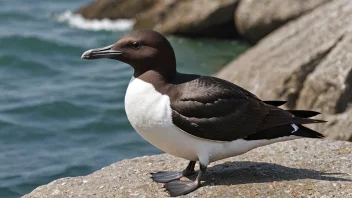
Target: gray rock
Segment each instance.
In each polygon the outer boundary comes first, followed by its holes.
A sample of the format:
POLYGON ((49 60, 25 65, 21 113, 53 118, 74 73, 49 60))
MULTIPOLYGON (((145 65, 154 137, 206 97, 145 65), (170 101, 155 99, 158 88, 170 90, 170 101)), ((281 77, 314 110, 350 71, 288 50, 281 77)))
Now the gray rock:
POLYGON ((256 42, 271 32, 285 23, 302 15, 306 13, 331 0, 262 0, 258 1, 250 0, 241 0, 236 10, 235 15, 235 20, 236 26, 239 32, 253 42, 256 42))
POLYGON ((78 10, 77 13, 78 13, 89 19, 101 19, 106 18, 113 19, 126 18, 128 19, 133 18, 136 22, 133 29, 153 29, 165 34, 179 34, 191 36, 196 36, 235 37, 237 33, 234 23, 234 14, 238 0, 204 0, 200 1, 196 0, 98 0, 78 10))
MULTIPOLYGON (((352 197, 352 143, 337 141, 312 140, 306 139, 278 143, 255 149, 243 155, 212 163, 203 179, 203 185, 194 192, 183 197, 336 197, 345 198, 352 197)), ((164 170, 182 170, 187 165, 187 161, 164 154, 120 161, 87 176, 67 178, 60 179, 39 187, 29 194, 23 197, 28 198, 41 198, 52 197, 56 198, 81 197, 163 197, 167 196, 160 184, 151 181, 149 173, 164 170)))
POLYGON ((134 18, 135 16, 159 2, 159 0, 97 0, 83 7, 76 12, 80 14, 84 17, 88 19, 101 19, 105 18, 114 19, 121 19, 119 18, 127 19, 134 18))
POLYGON ((321 118, 328 121, 326 124, 322 125, 312 125, 314 126, 310 127, 320 132, 329 138, 329 139, 340 140, 352 141, 352 108, 349 108, 348 110, 342 113, 334 114, 322 114, 321 118))
MULTIPOLYGON (((334 0, 295 20, 283 26, 266 37, 256 45, 231 63, 219 72, 217 76, 233 82, 253 92, 263 99, 267 100, 280 99, 289 101, 287 107, 292 108, 317 110, 322 112, 327 120, 337 120, 345 114, 351 115, 347 108, 352 100, 351 87, 351 59, 352 41, 351 37, 352 25, 352 1, 346 0, 334 0)), ((328 127, 329 124, 314 125, 322 132, 328 136, 340 139, 344 136, 347 140, 352 138, 352 129, 348 121, 344 121, 334 127, 328 127), (341 136, 341 130, 348 134, 342 135, 341 136), (345 128, 342 130, 338 127, 345 128)))
POLYGON ((350 33, 342 36, 341 39, 331 51, 307 78, 300 93, 297 105, 297 108, 303 109, 304 108, 312 109, 323 112, 321 118, 330 121, 326 125, 314 126, 315 129, 320 131, 327 136, 334 139, 352 141, 352 108, 349 108, 352 100, 352 36, 350 33))
MULTIPOLYGON (((336 43, 334 48, 326 56, 315 69, 312 73, 310 73, 305 82, 298 101, 297 108, 308 108, 318 110, 327 113, 341 113, 345 111, 352 100, 352 53, 352 33, 342 34, 341 39, 336 43)), ((352 26, 350 26, 350 30, 352 30, 352 26)))
POLYGON ((166 1, 163 1, 153 7, 147 11, 136 17, 136 23, 133 29, 153 29, 165 34, 177 34, 197 36, 233 37, 237 35, 234 25, 233 19, 234 13, 238 0, 201 0, 203 1, 195 0, 170 0, 166 1))

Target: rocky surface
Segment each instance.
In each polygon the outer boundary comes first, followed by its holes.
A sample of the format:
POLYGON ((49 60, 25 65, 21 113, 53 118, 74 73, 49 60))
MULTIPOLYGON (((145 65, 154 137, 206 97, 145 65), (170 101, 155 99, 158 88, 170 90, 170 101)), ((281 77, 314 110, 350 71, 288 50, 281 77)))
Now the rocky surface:
MULTIPOLYGON (((183 197, 334 197, 345 198, 352 197, 352 143, 336 141, 309 140, 305 139, 279 143, 255 149, 243 155, 216 162, 209 167, 201 187, 194 192, 183 197)), ((187 166, 187 161, 164 154, 162 155, 150 156, 121 161, 104 168, 90 175, 81 177, 65 178, 54 181, 47 185, 40 186, 24 198, 66 197, 166 197, 167 193, 162 189, 162 184, 154 183, 150 178, 149 173, 164 170, 181 170, 187 166)))
POLYGON ((317 125, 313 127, 316 130, 323 133, 328 137, 331 139, 338 140, 343 140, 352 142, 352 108, 349 108, 349 109, 342 113, 334 114, 328 114, 321 116, 323 120, 324 119, 330 121, 323 125, 317 125))
MULTIPOLYGON (((318 109, 326 113, 341 113, 345 111, 352 100, 352 53, 352 35, 349 31, 348 33, 341 35, 340 40, 338 40, 334 47, 315 68, 313 72, 309 74, 303 86, 297 106, 299 108, 303 108, 318 109)), ((352 25, 350 25, 350 30, 352 30, 352 25)))
POLYGON ((327 124, 314 126, 316 130, 319 130, 328 136, 333 139, 352 141, 352 108, 349 108, 352 100, 352 39, 352 33, 348 33, 343 35, 340 40, 332 50, 307 78, 300 93, 299 99, 297 102, 297 108, 302 109, 317 109, 323 112, 322 118, 329 121, 327 124))
POLYGON ((292 0, 262 0, 258 1, 252 0, 241 0, 236 10, 235 15, 235 21, 237 29, 240 33, 251 41, 256 42, 271 32, 285 23, 302 15, 306 13, 331 0, 306 0, 302 1, 292 0))
POLYGON ((77 13, 81 14, 84 17, 88 19, 101 19, 105 18, 114 19, 128 19, 133 18, 140 13, 154 5, 158 3, 161 0, 97 0, 86 6, 78 10, 77 13))
POLYGON ((204 0, 200 1, 196 0, 98 0, 76 11, 88 19, 101 19, 105 18, 114 19, 134 19, 135 21, 134 29, 153 29, 165 34, 180 34, 190 36, 228 37, 234 37, 238 35, 234 25, 234 14, 238 0, 204 0))
POLYGON ((201 0, 203 1, 195 0, 170 0, 161 2, 142 14, 136 17, 136 23, 133 29, 153 29, 165 34, 177 34, 197 36, 233 37, 237 35, 234 25, 233 18, 234 13, 238 0, 201 0))
POLYGON ((334 124, 330 126, 331 123, 316 125, 322 133, 332 138, 343 137, 347 140, 352 138, 352 131, 351 124, 345 119, 340 121, 339 118, 345 118, 349 115, 348 107, 352 100, 351 87, 352 80, 351 76, 352 68, 351 64, 352 54, 352 41, 351 37, 352 25, 352 1, 346 0, 334 0, 295 20, 283 26, 266 37, 255 46, 242 55, 220 71, 217 76, 231 81, 257 94, 260 98, 268 100, 277 99, 288 100, 288 108, 308 109, 315 110, 323 113, 324 119, 331 120, 335 120, 334 124), (340 135, 343 130, 346 134, 340 135))
POLYGON ((179 34, 189 36, 198 36, 234 38, 238 36, 238 32, 252 41, 256 42, 275 29, 285 23, 302 15, 307 13, 323 4, 333 0, 308 0, 304 1, 288 0, 262 0, 260 1, 246 0, 147 0, 96 0, 96 1, 78 10, 77 13, 82 14, 85 18, 92 19, 101 19, 105 18, 116 19, 124 18, 133 19, 136 21, 134 29, 153 29, 165 34, 179 34))

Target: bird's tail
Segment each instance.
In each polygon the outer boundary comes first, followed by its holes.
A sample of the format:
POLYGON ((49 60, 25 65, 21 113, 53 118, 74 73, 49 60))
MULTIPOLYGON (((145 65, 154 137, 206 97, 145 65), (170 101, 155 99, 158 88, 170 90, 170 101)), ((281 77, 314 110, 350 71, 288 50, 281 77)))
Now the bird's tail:
POLYGON ((293 131, 292 134, 296 136, 310 138, 324 138, 324 135, 311 129, 301 125, 301 124, 318 123, 322 123, 327 121, 321 120, 310 119, 308 118, 313 117, 320 114, 321 113, 313 111, 305 110, 287 110, 291 113, 296 116, 298 116, 295 118, 299 120, 298 124, 293 124, 297 126, 297 130, 293 131))
POLYGON ((324 135, 306 127, 302 124, 308 124, 323 123, 327 121, 322 120, 312 119, 311 117, 318 115, 320 113, 316 112, 307 110, 284 110, 277 108, 273 108, 262 123, 261 127, 264 128, 255 133, 250 135, 245 138, 247 140, 273 139, 284 137, 298 138, 302 137, 307 138, 323 138, 324 135), (282 124, 286 122, 286 124, 279 125, 272 127, 273 123, 273 120, 281 120, 282 124))
POLYGON ((286 110, 288 111, 294 115, 298 117, 304 118, 308 118, 313 117, 320 114, 321 113, 313 111, 305 110, 286 110))
POLYGON ((298 127, 298 129, 296 131, 292 132, 293 135, 307 138, 324 138, 324 135, 320 133, 306 127, 301 125, 297 125, 298 127))

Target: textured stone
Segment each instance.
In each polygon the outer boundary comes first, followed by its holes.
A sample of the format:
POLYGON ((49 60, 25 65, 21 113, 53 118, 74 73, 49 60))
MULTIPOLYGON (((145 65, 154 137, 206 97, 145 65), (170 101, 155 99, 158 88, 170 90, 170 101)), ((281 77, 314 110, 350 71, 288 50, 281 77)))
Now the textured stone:
POLYGON ((302 15, 306 13, 331 0, 259 0, 261 1, 253 0, 241 0, 236 10, 235 15, 235 20, 236 26, 239 32, 253 42, 256 42, 271 32, 285 23, 302 15))
POLYGON ((352 38, 352 34, 348 33, 338 42, 332 51, 328 54, 308 77, 303 86, 297 106, 299 108, 308 108, 318 110, 327 113, 341 113, 345 111, 352 100, 352 38))
MULTIPOLYGON (((309 139, 283 142, 255 149, 243 155, 212 163, 203 179, 202 187, 183 197, 293 197, 330 197, 345 198, 352 197, 352 143, 336 141, 308 140, 309 139)), ((29 194, 24 196, 25 198, 68 197, 163 197, 168 196, 160 184, 151 181, 149 173, 164 170, 183 170, 188 163, 184 160, 165 154, 120 161, 90 175, 86 176, 60 179, 39 187, 29 194)))
POLYGON ((136 23, 133 29, 153 29, 165 34, 179 34, 191 36, 205 36, 228 37, 233 37, 237 35, 234 25, 234 13, 238 0, 201 0, 203 1, 195 0, 169 0, 167 1, 163 1, 157 4, 147 11, 136 17, 136 23))
POLYGON ((349 108, 349 109, 342 113, 334 114, 323 114, 320 118, 328 121, 326 124, 322 125, 317 125, 310 127, 320 132, 329 138, 329 139, 340 140, 352 141, 352 108, 349 108))
POLYGON ((128 19, 133 18, 140 13, 153 5, 157 4, 160 0, 97 0, 86 6, 78 10, 77 13, 81 14, 84 17, 88 19, 101 19, 105 18, 114 19, 120 19, 118 18, 128 19))

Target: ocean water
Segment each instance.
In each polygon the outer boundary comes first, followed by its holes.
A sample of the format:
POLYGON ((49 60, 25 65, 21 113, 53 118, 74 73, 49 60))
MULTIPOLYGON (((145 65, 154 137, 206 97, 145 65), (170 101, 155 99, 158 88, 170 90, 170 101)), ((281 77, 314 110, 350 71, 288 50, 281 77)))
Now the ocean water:
MULTIPOLYGON (((133 22, 128 20, 112 21, 108 20, 96 21, 87 21, 71 12, 90 2, 90 0, 73 1, 69 0, 18 0, 14 1, 0 0, 0 198, 18 197, 29 192, 38 186, 62 177, 86 175, 114 162, 127 158, 162 153, 138 136, 129 124, 124 111, 124 96, 127 85, 132 74, 132 70, 128 65, 110 60, 89 61, 80 59, 81 54, 87 49, 105 46, 114 42, 129 31, 133 22)), ((211 74, 248 48, 247 44, 237 41, 206 39, 190 39, 171 36, 168 37, 175 49, 178 60, 179 71, 189 73, 211 74)))

